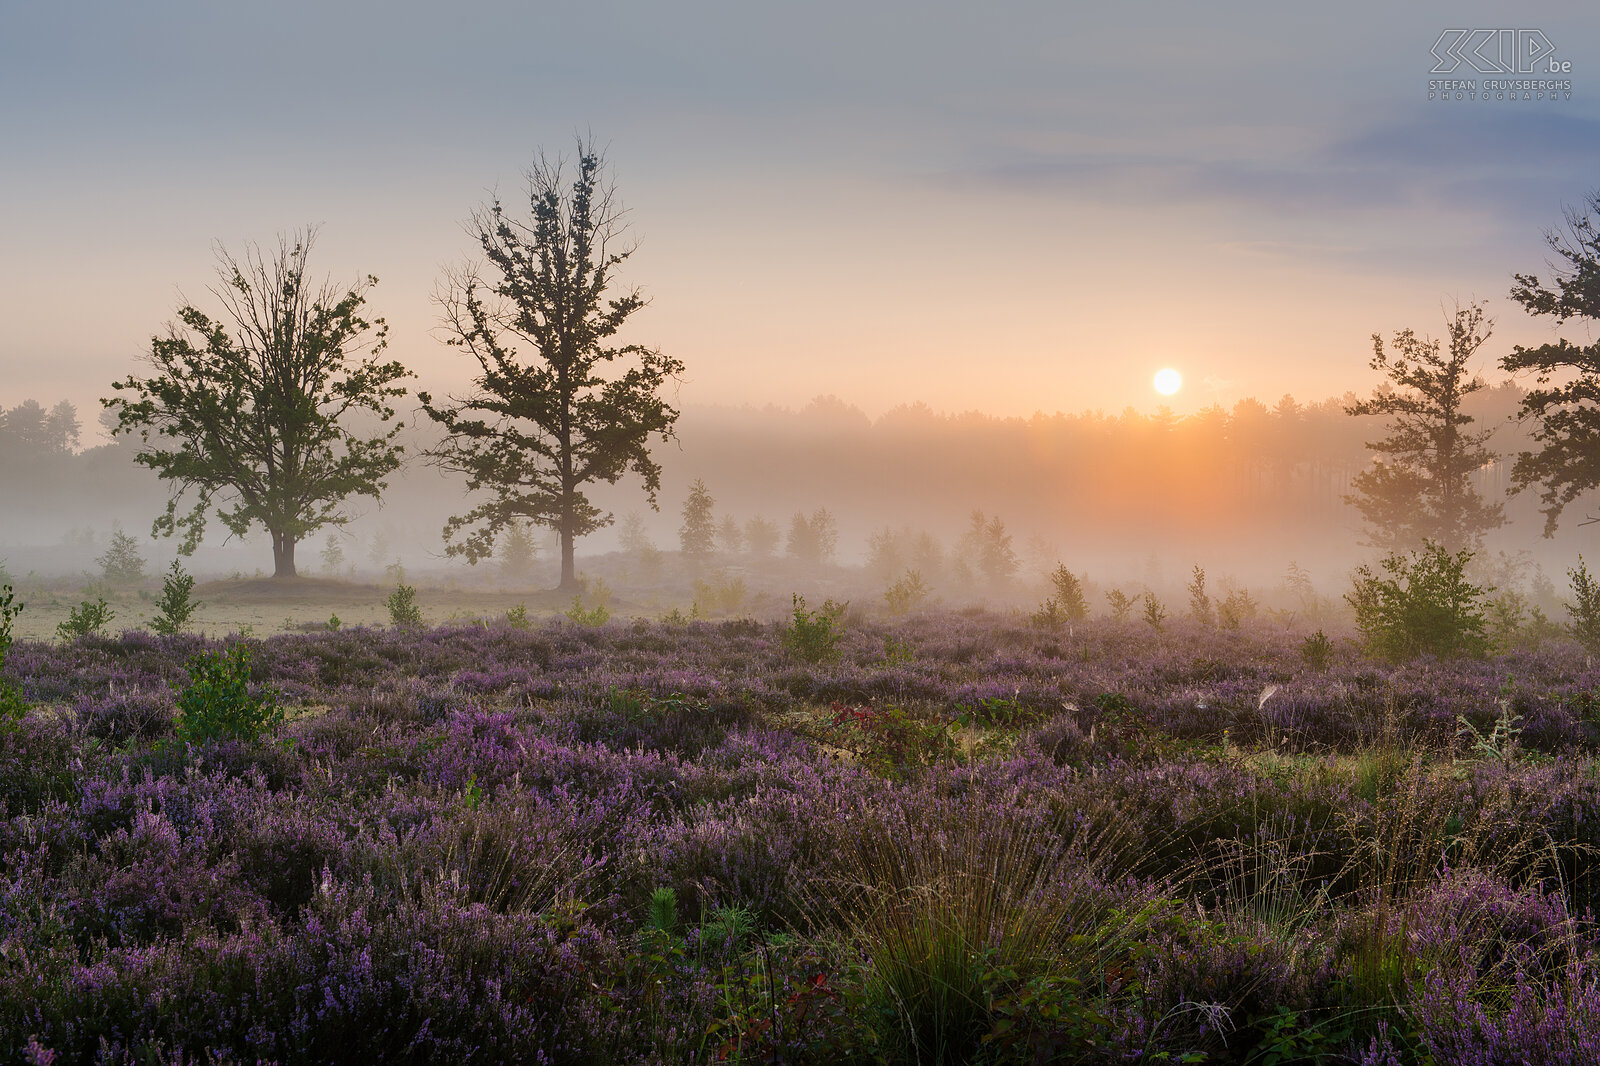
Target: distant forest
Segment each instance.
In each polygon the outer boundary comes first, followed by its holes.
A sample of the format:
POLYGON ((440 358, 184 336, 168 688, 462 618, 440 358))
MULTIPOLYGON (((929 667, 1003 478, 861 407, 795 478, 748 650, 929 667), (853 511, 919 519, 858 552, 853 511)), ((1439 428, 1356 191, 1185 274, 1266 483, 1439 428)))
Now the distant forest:
MULTIPOLYGON (((1352 476, 1373 458, 1365 443, 1382 434, 1382 419, 1349 417, 1352 394, 1307 405, 1286 396, 1269 406, 1252 398, 1179 417, 1169 411, 1035 415, 1029 418, 937 413, 921 403, 899 407, 875 419, 834 397, 819 397, 802 408, 687 408, 679 424, 679 441, 656 450, 665 471, 660 514, 651 514, 635 488, 601 486, 595 500, 621 517, 636 511, 658 548, 676 550, 680 508, 693 480, 703 480, 716 501, 716 518, 761 516, 786 529, 790 514, 826 507, 838 520, 840 563, 860 562, 872 532, 885 528, 928 531, 948 546, 966 527, 973 509, 1003 519, 1022 557, 1056 555, 1074 565, 1110 565, 1130 572, 1152 554, 1231 569, 1246 578, 1280 572, 1287 559, 1341 565, 1373 553, 1362 546, 1360 515, 1344 501, 1352 476)), ((74 530, 108 530, 113 517, 141 536, 166 496, 155 475, 133 464, 130 442, 91 444, 71 404, 27 401, 0 412, 0 497, 12 502, 0 519, 0 557, 19 547, 59 544, 74 530)), ((352 529, 359 536, 378 521, 403 532, 395 547, 436 556, 438 528, 461 498, 461 486, 428 467, 414 466, 395 479, 382 511, 371 507, 352 529)), ((1510 524, 1489 538, 1490 550, 1531 549, 1567 564, 1588 537, 1575 529, 1587 512, 1580 501, 1563 524, 1560 546, 1541 541, 1536 495, 1529 492, 1509 505, 1510 524)), ((1507 460, 1530 443, 1526 430, 1511 419, 1524 390, 1506 382, 1470 395, 1465 406, 1481 426, 1496 429, 1490 447, 1507 460)), ((1502 496, 1510 463, 1498 460, 1478 472, 1478 488, 1492 499, 1502 496)), ((584 555, 616 548, 615 526, 580 543, 584 555)), ((413 438, 412 455, 429 441, 413 438)))

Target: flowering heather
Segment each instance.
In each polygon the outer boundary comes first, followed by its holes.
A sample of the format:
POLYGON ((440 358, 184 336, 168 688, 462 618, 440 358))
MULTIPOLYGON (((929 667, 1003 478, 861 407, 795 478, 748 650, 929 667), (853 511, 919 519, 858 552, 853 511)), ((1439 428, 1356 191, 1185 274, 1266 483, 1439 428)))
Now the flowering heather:
POLYGON ((0 1061, 681 1063, 1291 1061, 1352 1062, 1594 1062, 1600 1057, 1600 966, 1592 915, 1600 906, 1600 674, 1572 644, 1478 661, 1373 664, 1340 642, 1325 670, 1305 664, 1302 632, 1114 622, 1044 630, 1019 617, 949 613, 884 625, 848 620, 831 655, 808 664, 785 647, 782 626, 745 621, 335 631, 248 641, 249 689, 276 692, 287 723, 262 737, 180 743, 173 725, 188 662, 223 645, 195 635, 88 637, 67 647, 18 642, 3 665, 29 709, 0 727, 0 1061))

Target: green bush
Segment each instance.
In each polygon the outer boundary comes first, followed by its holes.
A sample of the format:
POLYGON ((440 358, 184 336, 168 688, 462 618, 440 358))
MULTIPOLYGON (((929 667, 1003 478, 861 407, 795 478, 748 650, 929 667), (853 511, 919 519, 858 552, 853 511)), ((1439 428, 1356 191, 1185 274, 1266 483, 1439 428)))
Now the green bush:
POLYGON ((114 618, 114 613, 103 597, 93 602, 85 600, 77 607, 70 609, 68 619, 58 624, 57 632, 63 641, 71 642, 99 631, 114 618))
POLYGON ((1312 669, 1319 672, 1326 671, 1332 662, 1334 653, 1334 644, 1320 628, 1313 634, 1305 638, 1301 646, 1301 655, 1304 662, 1312 669))
POLYGON ((179 562, 175 559, 168 574, 163 581, 162 595, 157 604, 160 612, 151 624, 153 630, 160 635, 172 635, 182 631, 201 604, 192 600, 191 595, 195 582, 194 578, 183 570, 179 562))
POLYGON ((887 588, 884 594, 885 606, 892 615, 903 616, 920 606, 927 598, 929 590, 923 579, 919 570, 911 569, 887 588))
POLYGON ((185 743, 227 739, 254 741, 277 731, 285 718, 276 693, 268 687, 253 693, 249 690, 250 668, 250 650, 241 643, 225 651, 198 654, 187 663, 189 683, 177 691, 176 735, 185 743))
POLYGON ((832 657, 843 635, 839 622, 849 603, 840 604, 830 598, 816 611, 808 611, 805 599, 797 594, 793 596, 793 620, 783 633, 782 644, 792 655, 806 662, 818 662, 832 657))
POLYGON ((391 625, 397 628, 421 628, 424 624, 421 612, 415 601, 416 592, 415 587, 401 583, 385 602, 390 618, 391 625))
POLYGON ((1473 554, 1465 550, 1453 555, 1432 541, 1424 541, 1424 548, 1404 554, 1391 553, 1381 563, 1382 577, 1364 565, 1357 569, 1352 592, 1345 597, 1356 612, 1356 623, 1370 655, 1398 663, 1428 653, 1439 657, 1482 656, 1489 650, 1484 604, 1486 590, 1465 580, 1464 571, 1473 554))
MULTIPOLYGON (((0 587, 0 671, 4 668, 6 658, 13 641, 12 626, 15 618, 24 608, 24 604, 16 603, 12 585, 6 584, 0 587)), ((0 678, 0 722, 20 718, 25 707, 19 687, 8 679, 0 678)))
POLYGON ((1082 581, 1063 564, 1059 564, 1050 579, 1055 593, 1051 598, 1065 615, 1066 622, 1075 623, 1085 620, 1088 615, 1088 607, 1083 591, 1082 581))
POLYGON ((583 600, 583 594, 575 595, 571 606, 565 613, 566 617, 578 625, 589 626, 602 626, 610 619, 609 611, 605 603, 598 603, 591 608, 585 608, 583 600))
POLYGON ((1577 567, 1568 571, 1574 600, 1565 607, 1571 620, 1567 631, 1591 654, 1600 654, 1600 586, 1589 573, 1580 554, 1577 567))
POLYGON ((529 629, 531 625, 525 603, 520 603, 506 611, 507 624, 513 629, 524 630, 529 629))

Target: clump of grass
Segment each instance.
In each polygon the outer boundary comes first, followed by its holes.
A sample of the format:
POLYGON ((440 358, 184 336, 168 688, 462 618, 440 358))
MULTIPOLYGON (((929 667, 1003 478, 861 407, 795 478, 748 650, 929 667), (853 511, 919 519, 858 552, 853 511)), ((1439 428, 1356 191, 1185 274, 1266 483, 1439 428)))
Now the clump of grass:
POLYGON ((864 991, 869 1007, 889 1022, 881 1036, 893 1062, 959 1063, 972 1061, 1000 1014, 1028 987, 1090 988, 1134 923, 1102 923, 1098 896, 1062 889, 1062 870, 1087 880, 1109 868, 1117 840, 1112 832, 1081 827, 1061 832, 1046 819, 1020 817, 994 818, 995 810, 970 798, 943 794, 926 810, 864 823, 853 840, 840 847, 841 876, 825 902, 833 926, 871 962, 864 991))

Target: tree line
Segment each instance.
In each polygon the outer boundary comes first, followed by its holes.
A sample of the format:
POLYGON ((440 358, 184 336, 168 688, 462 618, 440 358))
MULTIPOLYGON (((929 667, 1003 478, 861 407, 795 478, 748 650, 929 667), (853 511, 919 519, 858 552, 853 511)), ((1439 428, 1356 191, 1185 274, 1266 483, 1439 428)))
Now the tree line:
MULTIPOLYGON (((417 392, 421 412, 441 435, 422 457, 465 478, 472 505, 445 523, 446 552, 474 562, 492 555, 498 539, 525 523, 547 527, 560 538, 562 589, 575 587, 574 542, 615 520, 592 500, 592 487, 635 476, 656 508, 662 473, 650 446, 673 438, 679 414, 664 394, 685 368, 680 360, 618 336, 645 299, 615 276, 630 254, 621 208, 599 151, 580 142, 575 171, 542 157, 528 172, 527 211, 512 211, 498 200, 474 212, 468 226, 483 258, 443 279, 440 299, 447 341, 474 365, 472 391, 452 398, 417 392)), ((295 575, 295 549, 309 534, 349 521, 348 500, 380 497, 406 458, 394 405, 409 392, 410 370, 384 355, 388 328, 365 311, 374 277, 346 286, 314 285, 306 270, 315 232, 306 230, 267 253, 252 245, 238 258, 220 248, 211 313, 186 303, 146 352, 147 373, 119 380, 104 404, 116 433, 138 438, 135 459, 169 484, 169 501, 152 532, 181 538, 180 552, 192 551, 214 516, 235 536, 263 527, 272 537, 275 576, 295 575)), ((1156 472, 1187 500, 1197 521, 1230 502, 1218 479, 1235 479, 1231 492, 1268 496, 1298 483, 1327 481, 1329 496, 1357 505, 1373 543, 1387 546, 1422 539, 1472 548, 1506 516, 1484 483, 1496 457, 1470 409, 1475 393, 1497 393, 1469 374, 1468 361, 1490 335, 1481 306, 1455 310, 1440 341, 1403 329, 1387 346, 1376 336, 1371 364, 1385 379, 1370 399, 1345 398, 1337 413, 1385 418, 1388 435, 1361 443, 1375 460, 1343 471, 1278 444, 1329 428, 1324 407, 1302 407, 1287 396, 1271 409, 1253 399, 1181 419, 1171 415, 1041 419, 1031 430, 1044 438, 1116 436, 1121 447, 1095 451, 1104 461, 1074 463, 1069 478, 1099 482, 1093 492, 1127 519, 1169 497, 1127 473, 1156 472)), ((1531 438, 1510 463, 1509 491, 1538 490, 1549 536, 1571 502, 1600 483, 1600 345, 1561 340, 1503 357, 1502 368, 1534 379, 1516 403, 1531 438)), ((1561 265, 1550 278, 1516 273, 1511 297, 1531 314, 1552 316, 1558 325, 1600 319, 1599 192, 1547 238, 1561 265)), ((0 424, 0 433, 71 440, 60 415, 29 410, 0 424)), ((683 544, 688 555, 704 552, 711 534, 698 528, 683 544)), ((910 408, 901 415, 909 427, 925 416, 910 408)))

